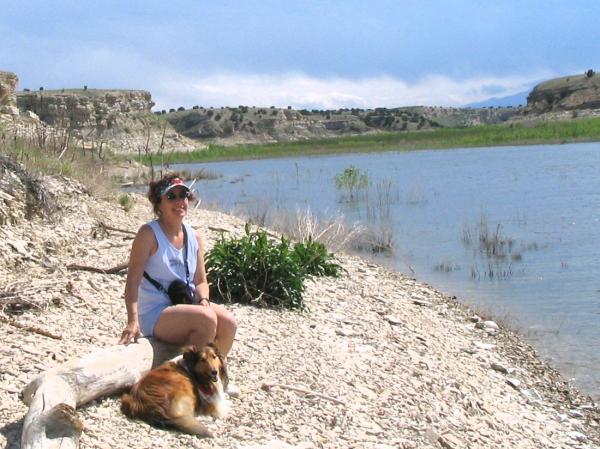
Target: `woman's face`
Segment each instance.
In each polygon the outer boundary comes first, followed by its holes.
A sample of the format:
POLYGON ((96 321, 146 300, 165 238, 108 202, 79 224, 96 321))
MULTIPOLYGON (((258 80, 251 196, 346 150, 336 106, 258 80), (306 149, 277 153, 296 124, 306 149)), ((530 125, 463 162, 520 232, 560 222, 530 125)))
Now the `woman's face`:
POLYGON ((161 218, 166 219, 182 219, 186 216, 188 208, 190 192, 186 188, 177 186, 171 189, 161 196, 159 207, 161 218))

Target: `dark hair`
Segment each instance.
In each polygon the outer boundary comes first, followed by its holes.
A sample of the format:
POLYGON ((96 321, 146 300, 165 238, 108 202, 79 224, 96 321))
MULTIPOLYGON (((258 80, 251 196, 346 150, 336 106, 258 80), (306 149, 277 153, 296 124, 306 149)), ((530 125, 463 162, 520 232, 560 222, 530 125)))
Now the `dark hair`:
MULTIPOLYGON (((182 177, 177 173, 168 173, 160 179, 149 183, 149 188, 147 196, 152 205, 154 213, 158 216, 159 205, 161 201, 161 193, 165 187, 169 185, 173 179, 182 177)), ((195 197, 194 193, 190 189, 190 201, 194 201, 195 197)))

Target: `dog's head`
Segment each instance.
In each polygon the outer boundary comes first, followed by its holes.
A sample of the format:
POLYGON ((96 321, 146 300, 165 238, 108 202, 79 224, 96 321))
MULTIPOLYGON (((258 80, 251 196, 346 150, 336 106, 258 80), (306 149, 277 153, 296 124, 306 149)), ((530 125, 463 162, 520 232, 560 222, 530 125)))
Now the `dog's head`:
POLYGON ((188 370, 199 380, 206 382, 211 382, 215 383, 220 380, 225 388, 228 382, 227 369, 223 358, 215 345, 211 343, 201 348, 195 346, 191 346, 185 349, 183 353, 183 360, 188 370))

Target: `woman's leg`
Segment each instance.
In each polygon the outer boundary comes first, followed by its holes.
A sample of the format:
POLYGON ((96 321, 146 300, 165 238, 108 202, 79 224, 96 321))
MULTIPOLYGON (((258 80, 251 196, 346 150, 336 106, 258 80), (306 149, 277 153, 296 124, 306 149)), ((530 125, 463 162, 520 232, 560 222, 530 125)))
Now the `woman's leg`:
POLYGON ((157 338, 165 342, 175 344, 189 344, 196 345, 201 347, 209 343, 214 341, 217 336, 218 322, 217 314, 211 307, 194 305, 178 305, 166 308, 161 314, 153 330, 153 335, 157 338))
POLYGON ((221 354, 226 357, 232 346, 237 328, 237 322, 233 314, 222 306, 217 304, 211 303, 210 306, 211 310, 216 314, 217 322, 215 339, 215 343, 221 354))

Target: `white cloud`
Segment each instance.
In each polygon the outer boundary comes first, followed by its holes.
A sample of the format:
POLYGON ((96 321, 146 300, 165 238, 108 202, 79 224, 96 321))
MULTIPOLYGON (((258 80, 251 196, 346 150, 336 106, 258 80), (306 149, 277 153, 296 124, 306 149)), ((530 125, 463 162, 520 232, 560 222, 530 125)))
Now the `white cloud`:
POLYGON ((481 77, 458 80, 442 75, 428 75, 413 84, 387 75, 356 79, 338 77, 332 78, 318 78, 299 73, 291 73, 278 75, 226 73, 195 77, 167 76, 159 78, 151 90, 158 109, 182 106, 189 107, 196 104, 203 106, 235 106, 239 105, 284 107, 289 105, 297 109, 306 108, 330 109, 359 107, 364 108, 423 105, 442 106, 459 106, 496 97, 508 96, 528 90, 540 80, 556 76, 548 72, 538 72, 531 75, 503 77, 481 77))

